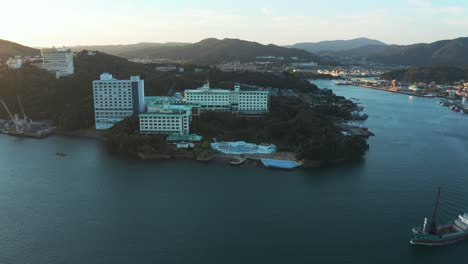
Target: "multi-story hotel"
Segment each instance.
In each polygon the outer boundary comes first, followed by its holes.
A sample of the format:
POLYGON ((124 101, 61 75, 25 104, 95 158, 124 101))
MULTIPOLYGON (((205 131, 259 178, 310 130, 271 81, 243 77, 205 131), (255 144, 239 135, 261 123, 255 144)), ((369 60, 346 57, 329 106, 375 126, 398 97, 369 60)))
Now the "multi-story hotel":
POLYGON ((70 49, 60 48, 51 48, 47 49, 42 49, 41 52, 43 59, 43 63, 34 64, 35 66, 48 71, 55 74, 57 78, 70 75, 74 73, 73 57, 73 53, 70 49))
POLYGON ((144 80, 141 80, 139 76, 133 76, 128 80, 118 80, 112 77, 112 75, 108 73, 104 73, 100 75, 100 80, 93 81, 94 102, 95 120, 95 125, 96 129, 108 129, 113 126, 113 124, 122 120, 127 117, 143 112, 145 110, 144 87, 144 80))
POLYGON ((244 113, 263 113, 269 111, 269 99, 270 95, 269 91, 242 91, 239 84, 235 85, 234 90, 218 89, 212 89, 208 83, 197 89, 185 90, 185 99, 186 103, 200 105, 200 110, 217 111, 228 111, 244 113))
POLYGON ((140 133, 165 134, 190 134, 190 125, 192 117, 192 105, 163 103, 153 102, 148 104, 146 113, 139 114, 140 133))

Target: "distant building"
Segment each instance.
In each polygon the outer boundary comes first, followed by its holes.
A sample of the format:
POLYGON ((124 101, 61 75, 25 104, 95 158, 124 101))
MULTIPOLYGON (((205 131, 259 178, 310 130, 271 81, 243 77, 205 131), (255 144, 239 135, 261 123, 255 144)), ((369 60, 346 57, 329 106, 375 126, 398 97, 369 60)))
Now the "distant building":
POLYGON ((137 58, 135 59, 129 59, 129 61, 142 64, 148 64, 153 63, 153 60, 149 59, 141 59, 137 58))
POLYGON ((455 98, 456 94, 456 90, 447 90, 448 94, 450 98, 455 98))
POLYGON ((309 69, 307 68, 314 68, 318 66, 318 63, 314 62, 309 62, 305 63, 292 63, 291 66, 295 68, 303 69, 305 68, 309 69))
POLYGON ((235 62, 217 65, 216 68, 217 68, 221 71, 226 72, 239 72, 237 71, 244 72, 255 72, 259 71, 259 67, 257 65, 248 63, 243 64, 238 61, 235 62))
POLYGON ((73 53, 70 49, 60 48, 50 48, 46 49, 42 49, 41 52, 43 59, 43 63, 34 64, 34 66, 38 67, 56 75, 57 78, 70 75, 74 73, 73 57, 73 53))
POLYGON ((179 105, 167 103, 152 102, 148 104, 146 113, 139 114, 140 133, 161 134, 190 134, 190 125, 192 118, 192 113, 193 105, 179 104, 179 105))
POLYGON ((156 69, 156 71, 167 72, 172 71, 176 71, 177 69, 177 67, 172 65, 168 65, 166 66, 158 66, 154 69, 156 69))
POLYGON ((410 85, 408 88, 409 90, 414 91, 416 92, 422 90, 416 85, 410 85))
POLYGON ((200 110, 215 111, 249 112, 264 113, 269 111, 270 91, 242 91, 239 84, 235 85, 234 90, 218 89, 212 89, 208 83, 197 89, 191 89, 185 90, 185 101, 190 104, 200 104, 200 110))
POLYGON ((22 61, 21 57, 17 56, 18 57, 8 59, 6 63, 9 69, 18 69, 22 67, 22 61))
POLYGON ((145 111, 144 87, 144 80, 141 80, 139 76, 133 76, 128 80, 118 80, 112 77, 112 75, 108 73, 104 73, 100 75, 100 80, 93 81, 94 104, 95 118, 95 125, 96 129, 109 129, 116 123, 128 117, 145 111))

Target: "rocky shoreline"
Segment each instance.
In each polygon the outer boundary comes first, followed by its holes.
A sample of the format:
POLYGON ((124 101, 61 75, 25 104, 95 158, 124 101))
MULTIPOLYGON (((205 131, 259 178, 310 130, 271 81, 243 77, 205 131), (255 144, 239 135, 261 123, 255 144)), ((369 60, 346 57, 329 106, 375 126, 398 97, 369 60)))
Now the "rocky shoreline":
MULTIPOLYGON (((179 150, 171 153, 148 153, 138 152, 136 156, 139 160, 152 161, 177 160, 190 160, 202 162, 215 162, 230 163, 242 160, 247 160, 247 163, 258 163, 262 158, 271 159, 296 161, 296 154, 292 152, 278 152, 270 154, 252 154, 238 155, 226 154, 215 152, 204 153, 200 152, 185 150, 179 150)), ((101 132, 94 129, 89 129, 85 130, 79 130, 71 131, 57 130, 54 134, 61 136, 104 141, 105 137, 101 132)), ((315 160, 305 160, 302 168, 306 169, 309 168, 317 168, 329 165, 337 165, 345 163, 347 162, 344 160, 325 161, 315 160)))

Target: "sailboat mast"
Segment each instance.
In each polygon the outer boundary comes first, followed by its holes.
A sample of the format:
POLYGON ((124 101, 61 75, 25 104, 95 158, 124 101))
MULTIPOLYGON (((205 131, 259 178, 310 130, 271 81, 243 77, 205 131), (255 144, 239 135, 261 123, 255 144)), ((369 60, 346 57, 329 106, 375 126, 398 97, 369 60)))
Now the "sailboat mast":
POLYGON ((429 228, 429 233, 432 234, 436 234, 437 230, 436 221, 437 214, 440 202, 441 188, 439 187, 437 195, 436 202, 433 213, 431 221, 431 224, 429 228))

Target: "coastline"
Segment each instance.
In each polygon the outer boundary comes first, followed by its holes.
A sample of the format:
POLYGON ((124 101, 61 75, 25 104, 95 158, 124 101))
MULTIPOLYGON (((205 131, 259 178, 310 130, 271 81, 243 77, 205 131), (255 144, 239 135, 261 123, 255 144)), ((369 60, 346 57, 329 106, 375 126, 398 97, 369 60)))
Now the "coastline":
MULTIPOLYGON (((415 92, 403 91, 399 91, 392 88, 386 89, 388 88, 382 88, 370 86, 362 85, 357 85, 362 88, 378 90, 388 92, 401 94, 418 97, 425 98, 444 98, 440 96, 428 97, 414 93, 415 92)), ((397 88, 399 88, 398 86, 397 88)))
POLYGON ((98 131, 94 129, 76 130, 71 131, 69 130, 58 130, 60 129, 56 130, 54 134, 60 136, 71 137, 87 139, 91 139, 103 141, 104 137, 101 132, 98 131))
MULTIPOLYGON (((172 153, 145 153, 139 152, 136 154, 136 158, 147 161, 179 160, 191 160, 201 162, 218 162, 229 163, 241 160, 245 160, 249 163, 255 162, 259 163, 263 159, 275 159, 292 161, 296 161, 296 154, 292 152, 278 152, 270 154, 246 154, 242 155, 232 154, 226 154, 218 152, 213 152, 205 156, 201 155, 197 155, 197 153, 193 151, 180 150, 172 153)), ((104 141, 104 136, 100 132, 93 129, 86 129, 84 130, 76 130, 72 131, 60 130, 55 131, 54 135, 74 138, 104 141)), ((347 162, 342 160, 335 161, 305 160, 302 168, 316 168, 324 166, 326 164, 338 165, 347 162)))

